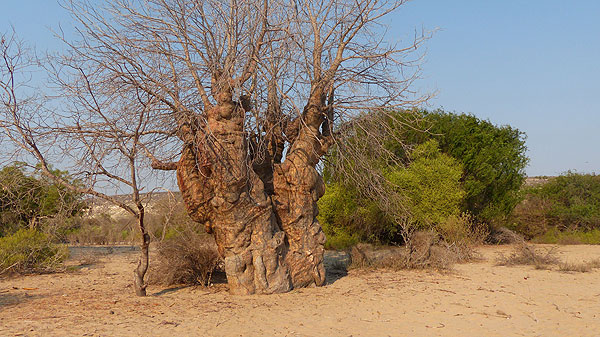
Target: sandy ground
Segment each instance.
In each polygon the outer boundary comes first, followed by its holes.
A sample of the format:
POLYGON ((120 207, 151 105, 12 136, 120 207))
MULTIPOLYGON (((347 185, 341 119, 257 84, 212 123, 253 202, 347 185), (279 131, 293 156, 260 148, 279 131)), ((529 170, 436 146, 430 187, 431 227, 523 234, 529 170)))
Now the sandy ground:
MULTIPOLYGON (((480 247, 484 259, 477 262, 457 265, 452 272, 443 274, 431 271, 351 271, 345 276, 333 278, 325 287, 296 290, 286 294, 238 297, 227 294, 225 285, 217 285, 211 288, 191 287, 165 289, 157 286, 148 287, 150 296, 142 298, 134 297, 131 283, 136 253, 103 256, 97 263, 76 272, 30 276, 0 280, 0 336, 295 336, 585 336, 600 336, 600 270, 584 273, 565 273, 554 270, 537 270, 529 266, 503 267, 494 265, 495 257, 499 252, 509 252, 511 247, 480 247)), ((562 246, 558 252, 562 260, 574 262, 600 258, 600 246, 562 246)))

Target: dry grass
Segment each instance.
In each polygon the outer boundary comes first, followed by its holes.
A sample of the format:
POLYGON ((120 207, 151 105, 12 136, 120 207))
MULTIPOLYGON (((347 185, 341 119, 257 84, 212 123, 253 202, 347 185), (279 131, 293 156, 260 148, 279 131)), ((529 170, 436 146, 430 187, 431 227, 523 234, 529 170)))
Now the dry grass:
POLYGON ((557 247, 545 248, 536 248, 524 242, 518 244, 513 252, 508 256, 500 255, 497 260, 497 265, 503 266, 526 265, 530 265, 534 266, 538 269, 549 269, 549 266, 558 265, 560 262, 556 255, 557 251, 557 247))
POLYGON ((592 271, 592 270, 600 268, 600 259, 596 259, 591 261, 580 263, 575 263, 563 262, 558 264, 558 270, 562 272, 579 272, 583 273, 592 271))
POLYGON ((158 252, 156 260, 150 272, 149 281, 154 284, 173 285, 180 284, 203 285, 210 285, 214 273, 222 270, 222 260, 219 255, 213 237, 205 234, 199 234, 190 230, 186 231, 166 240, 158 244, 158 252))
POLYGON ((578 263, 560 261, 556 254, 558 250, 557 247, 545 248, 537 248, 522 241, 509 256, 499 255, 497 261, 497 265, 504 266, 527 265, 535 266, 535 269, 548 270, 553 270, 555 267, 557 271, 565 272, 589 272, 595 269, 600 269, 600 259, 595 259, 591 261, 578 263))

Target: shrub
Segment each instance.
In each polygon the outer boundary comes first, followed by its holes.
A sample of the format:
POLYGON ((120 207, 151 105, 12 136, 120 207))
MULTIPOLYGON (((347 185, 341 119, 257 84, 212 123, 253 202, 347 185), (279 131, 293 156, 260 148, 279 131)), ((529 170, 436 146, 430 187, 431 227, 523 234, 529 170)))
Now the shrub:
POLYGON ((579 230, 589 230, 600 228, 600 176, 593 174, 581 174, 570 172, 567 173, 549 181, 549 182, 532 191, 534 193, 548 200, 551 204, 547 214, 552 224, 560 229, 579 230))
POLYGON ((319 201, 319 219, 328 238, 326 245, 330 248, 345 248, 359 241, 375 243, 403 243, 412 231, 432 229, 443 223, 451 216, 460 217, 460 204, 465 194, 461 187, 460 180, 462 172, 461 165, 454 159, 440 152, 434 139, 416 147, 409 157, 413 160, 406 166, 399 165, 384 167, 383 172, 390 193, 380 199, 372 200, 364 196, 355 188, 341 182, 333 182, 329 184, 324 195, 319 201), (392 219, 402 219, 396 222, 392 219))
POLYGON ((600 229, 596 229, 589 231, 561 231, 556 228, 551 228, 546 232, 533 238, 532 241, 537 243, 556 244, 586 244, 595 245, 600 244, 600 229))
POLYGON ((505 266, 522 265, 532 265, 539 269, 548 269, 549 266, 554 265, 558 265, 560 262, 556 254, 556 248, 536 248, 524 242, 521 243, 516 245, 514 251, 508 256, 500 255, 497 260, 497 265, 505 266))
POLYGON ((375 202, 359 196, 357 191, 340 183, 333 183, 328 186, 324 195, 318 202, 319 212, 317 218, 321 224, 327 238, 325 245, 327 249, 336 249, 341 250, 346 249, 360 241, 381 242, 393 237, 397 234, 393 224, 389 218, 378 208, 375 202))
POLYGON ((381 268, 397 270, 412 269, 426 269, 449 270, 456 262, 463 262, 472 259, 475 255, 471 244, 460 245, 450 244, 442 239, 435 231, 419 231, 412 234, 405 246, 397 247, 378 247, 368 244, 359 244, 354 246, 351 251, 351 268, 381 268))
POLYGON ((431 140, 416 147, 410 155, 412 162, 406 167, 392 167, 387 175, 388 181, 406 197, 402 201, 407 210, 410 225, 416 229, 423 230, 435 227, 443 223, 451 216, 458 216, 460 212, 459 206, 465 195, 460 183, 462 172, 462 167, 455 159, 440 152, 437 141, 431 140))
POLYGON ((324 175, 327 185, 325 195, 319 202, 320 220, 327 235, 334 241, 338 237, 347 239, 357 235, 360 240, 373 243, 403 243, 411 231, 432 229, 444 225, 449 217, 459 217, 462 213, 471 215, 470 223, 498 223, 509 214, 520 199, 519 189, 524 179, 524 169, 528 160, 525 154, 524 133, 508 126, 497 126, 472 116, 447 113, 441 111, 405 110, 394 112, 387 111, 371 118, 359 118, 350 125, 343 141, 331 150, 326 160, 324 175), (386 150, 370 151, 381 143, 386 150))
POLYGON ((442 111, 411 110, 393 112, 392 116, 406 122, 396 124, 396 134, 388 141, 390 150, 395 151, 399 158, 407 157, 408 153, 406 144, 422 144, 432 139, 438 140, 440 151, 460 161, 463 169, 462 182, 466 195, 461 204, 461 211, 471 213, 481 222, 490 222, 507 217, 520 200, 518 192, 525 178, 525 168, 529 159, 526 157, 525 134, 517 129, 507 126, 497 126, 488 121, 480 119, 472 115, 449 113, 442 111))
POLYGON ((470 213, 483 222, 489 222, 508 216, 520 200, 518 193, 525 179, 525 168, 529 159, 526 157, 525 134, 517 129, 509 126, 497 126, 488 121, 480 119, 472 115, 448 113, 440 111, 425 112, 425 119, 431 123, 430 133, 434 135, 439 134, 438 138, 441 151, 457 159, 464 166, 463 181, 466 196, 462 205, 462 211, 470 213))
POLYGON ((548 231, 550 225, 548 216, 547 214, 552 204, 546 199, 534 194, 526 194, 524 200, 515 207, 512 214, 509 219, 509 228, 523 235, 528 239, 541 235, 548 231))
POLYGON ((188 227, 187 229, 177 235, 164 240, 158 244, 156 261, 151 270, 150 279, 152 283, 168 285, 181 284, 188 284, 209 285, 212 277, 215 272, 222 270, 222 260, 219 255, 216 244, 213 237, 207 234, 200 234, 188 227))
POLYGON ((53 244, 47 235, 32 229, 20 229, 14 234, 0 238, 0 274, 44 272, 54 271, 68 257, 68 251, 66 247, 53 244))

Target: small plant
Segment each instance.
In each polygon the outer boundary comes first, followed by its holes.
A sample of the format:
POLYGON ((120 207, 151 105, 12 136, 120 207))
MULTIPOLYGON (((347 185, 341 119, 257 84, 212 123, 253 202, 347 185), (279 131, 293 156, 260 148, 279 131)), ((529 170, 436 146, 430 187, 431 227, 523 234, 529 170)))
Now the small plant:
POLYGON ((522 242, 516 246, 514 251, 508 256, 500 255, 497 261, 497 265, 503 266, 526 265, 532 265, 539 269, 548 269, 548 266, 554 265, 558 265, 560 262, 556 255, 557 249, 554 247, 547 249, 538 249, 524 242, 522 242))
POLYGON ((156 261, 151 271, 150 278, 151 282, 156 284, 173 285, 177 284, 210 285, 211 279, 214 273, 220 270, 222 266, 222 260, 217 250, 216 244, 212 236, 205 234, 200 234, 190 229, 186 229, 177 235, 170 237, 159 243, 156 261))
POLYGON ((68 256, 68 251, 66 247, 53 244, 47 235, 32 229, 21 229, 12 235, 0 238, 0 274, 20 274, 55 271, 68 256))
POLYGON ((581 263, 572 263, 564 262, 559 264, 559 271, 564 272, 579 272, 583 273, 592 271, 594 269, 600 268, 600 259, 595 259, 590 261, 581 263))

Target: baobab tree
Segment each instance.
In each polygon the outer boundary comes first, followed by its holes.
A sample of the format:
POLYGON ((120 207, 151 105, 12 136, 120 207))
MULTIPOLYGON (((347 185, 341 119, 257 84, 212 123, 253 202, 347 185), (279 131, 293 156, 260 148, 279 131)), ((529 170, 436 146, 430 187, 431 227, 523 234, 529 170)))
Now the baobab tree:
POLYGON ((55 60, 51 69, 69 101, 72 114, 98 110, 98 101, 105 105, 102 110, 116 120, 144 110, 148 126, 140 133, 137 141, 154 169, 176 171, 178 184, 190 216, 214 235, 220 253, 224 259, 230 291, 237 294, 286 292, 293 288, 320 285, 326 281, 323 259, 325 237, 317 220, 317 200, 324 194, 324 183, 316 166, 336 139, 336 128, 349 118, 382 107, 391 108, 418 100, 409 89, 418 74, 418 56, 412 54, 427 37, 417 33, 405 47, 385 42, 383 20, 407 1, 379 0, 354 1, 340 0, 319 1, 305 0, 114 0, 105 2, 72 0, 62 3, 76 21, 77 39, 63 38, 70 51, 55 60))

